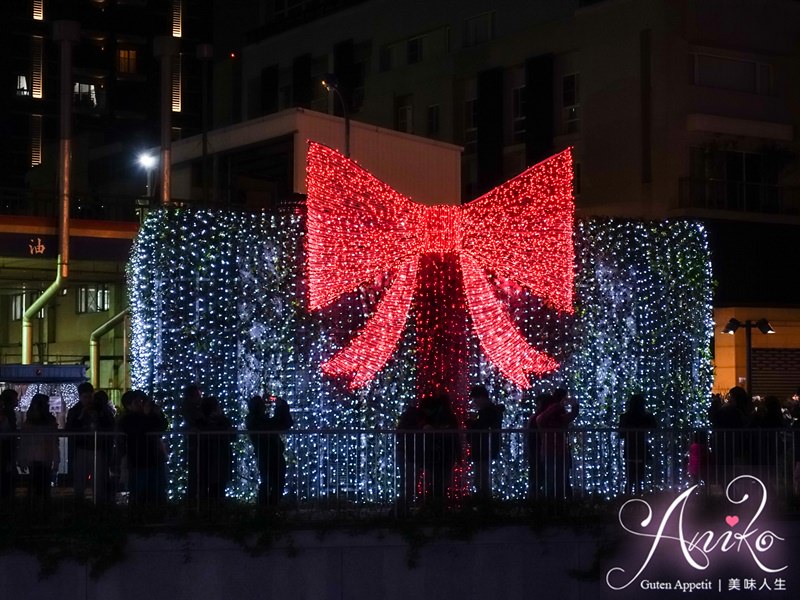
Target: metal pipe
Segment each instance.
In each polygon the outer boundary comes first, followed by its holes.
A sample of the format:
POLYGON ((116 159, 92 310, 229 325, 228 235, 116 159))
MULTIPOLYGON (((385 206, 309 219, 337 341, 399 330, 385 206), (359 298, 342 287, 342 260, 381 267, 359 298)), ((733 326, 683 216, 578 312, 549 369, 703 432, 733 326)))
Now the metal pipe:
POLYGON ((161 175, 161 204, 166 207, 171 201, 171 139, 172 131, 171 124, 172 102, 172 62, 174 57, 178 55, 178 40, 169 36, 159 36, 154 41, 154 55, 160 59, 161 77, 161 161, 160 165, 161 175))
POLYGON ((56 21, 54 25, 53 36, 60 46, 60 130, 58 175, 59 197, 59 215, 58 219, 59 241, 59 249, 56 278, 38 299, 24 311, 22 322, 22 364, 31 364, 33 357, 33 345, 32 318, 58 294, 69 274, 69 235, 71 151, 72 87, 72 44, 80 38, 80 28, 78 23, 73 21, 56 21))
POLYGON ((211 60, 213 59, 213 47, 208 42, 197 46, 197 56, 202 64, 202 172, 203 194, 203 202, 207 206, 210 200, 209 193, 208 150, 209 106, 209 72, 211 60))
POLYGON ((120 321, 124 321, 130 311, 129 307, 111 318, 91 333, 89 353, 90 359, 90 369, 91 373, 90 378, 92 385, 96 388, 100 387, 99 370, 100 363, 99 350, 99 341, 101 337, 113 329, 120 321))
POLYGON ((66 269, 63 268, 63 263, 60 254, 57 260, 57 271, 56 278, 51 284, 24 312, 22 319, 22 364, 31 364, 33 356, 33 343, 32 320, 37 313, 48 304, 51 299, 57 295, 63 284, 65 277, 66 269))

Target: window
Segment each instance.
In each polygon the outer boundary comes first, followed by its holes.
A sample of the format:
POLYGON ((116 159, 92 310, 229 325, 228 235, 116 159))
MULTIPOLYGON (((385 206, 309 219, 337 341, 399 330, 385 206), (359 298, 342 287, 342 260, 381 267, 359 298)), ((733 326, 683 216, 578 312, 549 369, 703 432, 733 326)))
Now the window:
POLYGON ((180 54, 172 58, 172 112, 179 113, 182 111, 182 69, 181 56, 180 54))
POLYGON ((137 72, 137 51, 134 49, 120 49, 117 56, 118 60, 117 66, 119 73, 134 74, 137 72))
POLYGON ((469 47, 481 44, 490 41, 494 36, 494 12, 488 12, 465 20, 464 41, 464 47, 469 47))
POLYGON ((690 80, 693 85, 768 95, 772 92, 772 69, 771 65, 753 60, 725 57, 699 53, 692 53, 690 63, 690 80))
POLYGON ((43 156, 42 153, 42 115, 34 114, 30 116, 31 142, 31 167, 35 167, 41 164, 43 156))
POLYGON ((182 37, 182 0, 172 0, 171 12, 172 30, 172 37, 178 38, 182 37))
POLYGON ((33 0, 33 9, 32 16, 34 20, 42 21, 44 18, 44 0, 33 0))
POLYGON ((575 73, 562 77, 562 113, 563 133, 568 134, 580 131, 579 90, 579 74, 575 73))
POLYGON ((107 284, 97 284, 95 285, 86 285, 78 287, 76 297, 77 301, 76 312, 80 314, 104 312, 109 310, 109 289, 107 284))
POLYGON ((512 91, 512 144, 524 143, 526 130, 525 101, 525 86, 513 88, 512 91))
POLYGON ((19 75, 16 79, 17 79, 16 93, 17 96, 30 96, 30 91, 28 87, 27 77, 23 75, 19 75))
POLYGON ((690 154, 692 187, 690 191, 692 202, 712 208, 761 212, 774 212, 780 204, 778 183, 781 166, 780 160, 764 154, 714 148, 692 147, 690 154))
POLYGON ((410 95, 397 96, 396 103, 395 124, 398 131, 409 133, 413 132, 413 96, 410 95))
POLYGON ((73 102, 76 106, 86 108, 97 108, 97 102, 96 89, 94 84, 82 83, 75 83, 73 89, 73 102))
MULTIPOLYGON (((25 311, 42 293, 29 291, 12 295, 11 300, 11 321, 21 321, 25 311)), ((45 309, 43 308, 37 313, 36 318, 43 319, 45 315, 45 309)))
POLYGON ((573 162, 573 194, 576 196, 580 195, 581 191, 581 164, 577 162, 573 162))
POLYGON ((407 64, 415 64, 423 60, 424 50, 424 37, 416 37, 407 41, 407 64))
POLYGON ((433 136, 438 135, 440 131, 440 106, 438 105, 429 105, 427 111, 427 136, 433 136))
POLYGON ((465 152, 474 152, 477 139, 477 98, 472 98, 465 101, 464 108, 464 140, 465 152))
POLYGON ((40 99, 43 97, 43 79, 44 47, 43 38, 39 36, 34 36, 31 40, 32 72, 31 80, 31 94, 33 98, 40 99))
POLYGON ((398 44, 390 44, 382 47, 380 51, 380 71, 387 71, 397 66, 401 49, 398 44))

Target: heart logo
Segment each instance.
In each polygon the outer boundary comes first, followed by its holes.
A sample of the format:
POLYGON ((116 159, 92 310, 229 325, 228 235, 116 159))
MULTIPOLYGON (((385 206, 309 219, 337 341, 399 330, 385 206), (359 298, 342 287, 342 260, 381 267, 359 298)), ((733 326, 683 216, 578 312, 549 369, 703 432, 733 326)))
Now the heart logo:
POLYGON ((728 515, 730 516, 726 516, 725 520, 729 527, 734 527, 739 521, 739 517, 735 515, 732 516, 728 515))

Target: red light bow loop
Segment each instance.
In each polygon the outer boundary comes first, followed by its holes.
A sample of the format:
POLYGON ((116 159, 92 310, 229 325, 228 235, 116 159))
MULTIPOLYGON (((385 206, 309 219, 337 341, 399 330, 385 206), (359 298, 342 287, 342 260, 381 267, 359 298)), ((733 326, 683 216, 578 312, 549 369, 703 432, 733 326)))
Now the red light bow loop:
POLYGON ((362 284, 392 271, 396 274, 374 314, 354 339, 321 367, 327 375, 348 377, 351 389, 365 386, 386 365, 400 340, 417 283, 418 257, 428 253, 455 253, 459 258, 468 308, 475 332, 487 357, 508 378, 523 389, 529 387, 528 375, 544 373, 559 368, 556 360, 530 346, 511 321, 486 276, 486 272, 518 282, 558 310, 572 312, 574 250, 572 243, 573 212, 571 155, 569 149, 538 164, 467 205, 426 207, 412 202, 333 149, 311 142, 309 146, 307 176, 307 265, 310 309, 320 309, 362 284))

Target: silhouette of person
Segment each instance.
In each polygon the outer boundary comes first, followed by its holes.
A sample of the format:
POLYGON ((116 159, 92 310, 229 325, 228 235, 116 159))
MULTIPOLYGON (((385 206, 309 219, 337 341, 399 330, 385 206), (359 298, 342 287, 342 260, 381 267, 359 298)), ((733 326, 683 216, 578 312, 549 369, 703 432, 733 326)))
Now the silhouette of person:
POLYGON ((570 447, 566 433, 567 427, 578 417, 579 407, 577 401, 569 397, 565 388, 559 388, 546 400, 547 404, 543 405, 541 413, 535 418, 541 441, 541 455, 545 484, 545 496, 549 499, 572 499, 572 492, 570 477, 570 472, 572 463, 570 447))
POLYGON ((425 475, 424 479, 426 494, 435 499, 444 499, 448 488, 452 483, 453 470, 458 457, 458 421, 452 409, 449 397, 445 394, 427 397, 422 400, 421 407, 425 415, 424 436, 424 451, 425 475))
POLYGON ((232 475, 232 427, 230 421, 224 414, 218 398, 214 396, 207 396, 202 399, 200 407, 200 416, 197 423, 199 433, 197 443, 199 460, 197 478, 200 499, 214 503, 223 500, 225 493, 225 488, 232 475))
POLYGON ((199 386, 191 384, 185 387, 181 405, 181 415, 183 419, 182 427, 186 438, 186 443, 185 447, 186 453, 185 459, 187 468, 187 498, 190 502, 197 500, 199 463, 198 450, 198 434, 199 428, 198 424, 201 414, 200 410, 202 395, 199 386))
POLYGON ((499 456, 501 438, 502 420, 505 407, 494 403, 490 400, 488 391, 484 385, 474 385, 470 391, 470 396, 477 409, 476 415, 466 420, 466 428, 473 431, 469 436, 470 455, 475 467, 475 483, 477 495, 483 497, 490 498, 492 494, 491 462, 499 456))
POLYGON ((714 432, 712 438, 712 453, 716 466, 716 471, 723 479, 722 483, 733 476, 738 466, 750 462, 750 437, 745 430, 750 426, 752 414, 752 400, 743 388, 736 386, 731 388, 724 399, 715 393, 712 399, 708 414, 714 432))
POLYGON ((16 407, 18 403, 18 393, 11 389, 5 389, 0 395, 0 501, 13 499, 15 491, 16 480, 17 440, 15 434, 17 432, 16 407))
POLYGON ((758 439, 756 444, 758 453, 758 458, 757 462, 767 478, 776 478, 775 468, 778 464, 782 440, 783 430, 789 425, 783 414, 780 401, 777 396, 771 395, 764 399, 762 408, 754 419, 753 426, 758 428, 758 439))
POLYGON ((627 410, 620 415, 618 425, 620 436, 624 446, 623 453, 626 474, 625 493, 631 495, 643 492, 646 470, 649 454, 648 432, 657 428, 656 418, 646 410, 646 402, 644 396, 640 394, 633 394, 629 397, 627 410))
POLYGON ((50 497, 53 468, 59 462, 58 427, 56 418, 49 410, 49 398, 46 394, 37 393, 32 397, 22 429, 23 435, 20 440, 19 459, 21 465, 28 468, 29 476, 29 497, 47 501, 50 497))
POLYGON ((697 431, 693 433, 691 444, 689 447, 689 452, 687 470, 687 474, 692 485, 708 482, 709 449, 707 442, 707 433, 703 431, 697 431))
POLYGON ((293 421, 287 402, 282 398, 275 398, 275 410, 272 416, 267 415, 267 404, 263 397, 257 395, 248 400, 248 413, 245 420, 245 424, 255 451, 260 478, 258 493, 258 504, 276 506, 284 492, 286 477, 286 471, 285 446, 280 434, 291 428, 293 421))
POLYGON ((401 509, 406 509, 415 499, 420 475, 424 462, 423 450, 424 446, 424 440, 421 431, 425 426, 425 413, 412 402, 406 408, 399 417, 396 430, 396 455, 400 473, 400 484, 399 488, 401 509))
POLYGON ((114 416, 108 404, 103 399, 102 395, 96 397, 92 383, 84 382, 78 386, 79 401, 68 411, 65 430, 73 434, 70 439, 73 450, 71 463, 74 497, 79 500, 85 499, 85 489, 91 477, 94 503, 104 503, 108 496, 108 448, 113 439, 102 434, 114 431, 114 416))
POLYGON ((534 499, 538 498, 543 489, 544 467, 542 460, 542 452, 541 448, 543 439, 540 435, 536 421, 537 417, 543 411, 544 407, 551 403, 551 395, 546 393, 541 393, 536 396, 534 403, 534 412, 527 421, 526 447, 528 460, 528 473, 529 477, 528 490, 528 499, 534 499))
POLYGON ((127 463, 130 503, 134 505, 148 504, 153 505, 162 503, 164 491, 160 476, 160 469, 165 457, 162 440, 159 434, 167 430, 167 420, 159 409, 155 407, 143 391, 137 390, 133 392, 128 410, 120 419, 117 426, 119 431, 125 435, 125 459, 127 463))

